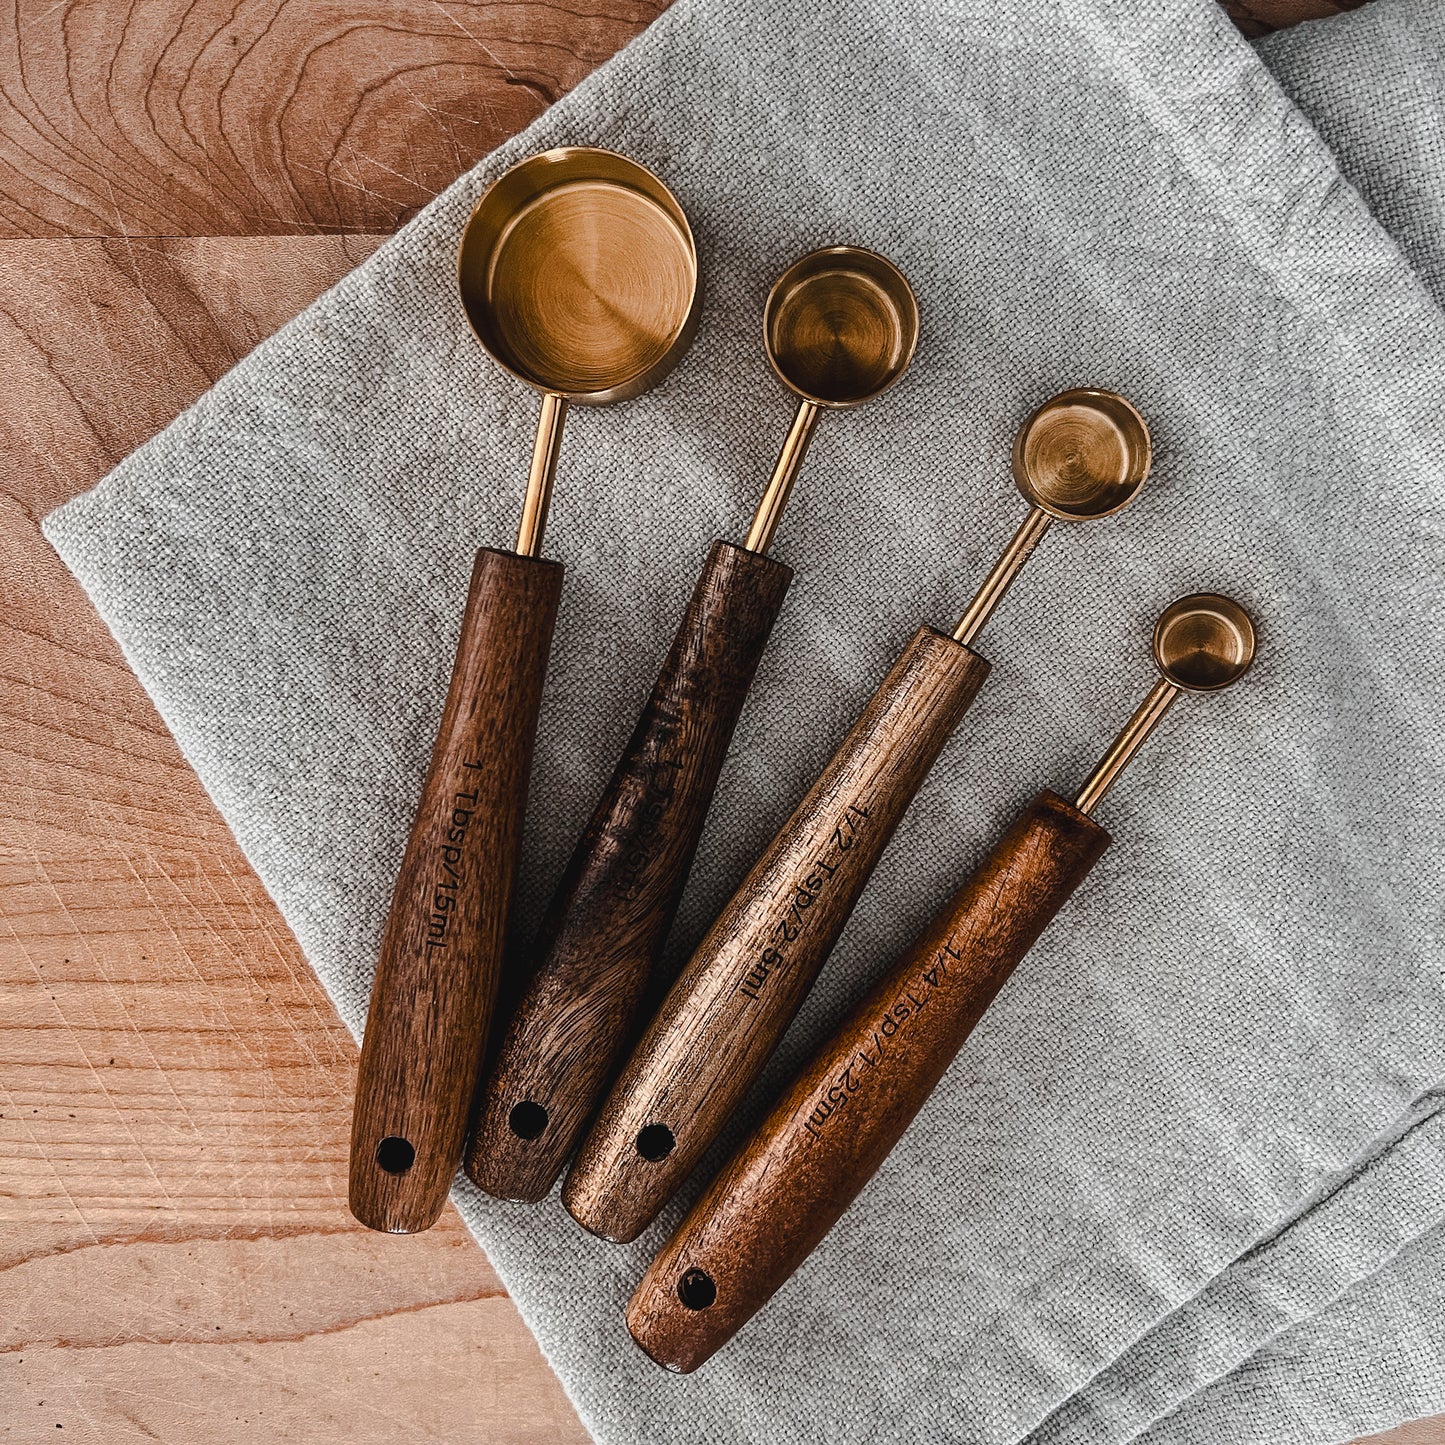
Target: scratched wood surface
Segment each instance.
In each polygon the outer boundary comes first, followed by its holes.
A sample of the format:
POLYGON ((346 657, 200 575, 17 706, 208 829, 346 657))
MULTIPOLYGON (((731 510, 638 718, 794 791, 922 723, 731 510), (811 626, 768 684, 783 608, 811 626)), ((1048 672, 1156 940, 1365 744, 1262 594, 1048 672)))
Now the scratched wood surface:
MULTIPOLYGON (((455 0, 19 0, 0 21, 0 531, 0 1437, 18 1440, 263 1442, 272 1440, 568 1442, 587 1438, 490 1267, 451 1211, 425 1236, 391 1240, 353 1226, 344 1205, 354 1048, 288 932, 86 598, 39 536, 37 520, 174 417, 217 376, 360 260, 455 174, 527 121, 645 24, 664 0, 470 4, 455 0)), ((1333 11, 1329 0, 1253 0, 1254 21, 1333 11)), ((1445 1445, 1445 1430, 1426 1422, 1397 1434, 1398 1445, 1445 1445)))

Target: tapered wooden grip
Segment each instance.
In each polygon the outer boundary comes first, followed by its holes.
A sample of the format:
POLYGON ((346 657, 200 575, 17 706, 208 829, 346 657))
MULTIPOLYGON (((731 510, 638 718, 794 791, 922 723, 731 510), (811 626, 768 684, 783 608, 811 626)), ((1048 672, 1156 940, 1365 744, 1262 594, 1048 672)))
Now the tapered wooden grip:
POLYGON ((654 1360, 672 1370, 688 1372, 706 1360, 764 1305, 831 1228, 899 1139, 999 989, 1107 847, 1110 835, 1064 800, 1047 792, 1039 797, 897 964, 873 989, 709 1187, 649 1269, 630 1304, 626 1320, 635 1339, 654 1360))
POLYGON ((683 1181, 734 1109, 789 1023, 840 933, 870 874, 926 773, 968 707, 989 668, 973 651, 929 627, 917 632, 827 767, 709 931, 626 1064, 581 1149, 563 1190, 564 1204, 588 1230, 622 1242, 636 1237, 683 1181))
POLYGON ((570 862, 540 932, 537 969, 514 1013, 483 1091, 480 1115, 466 1155, 466 1172, 482 1189, 500 1197, 535 1202, 550 1190, 596 1108, 630 1038, 637 1011, 678 906, 723 761, 756 668, 793 574, 784 564, 723 541, 714 544, 646 708, 570 862))
POLYGON ((461 1155, 498 981, 506 919, 512 895, 537 719, 564 569, 556 563, 488 549, 478 552, 436 745, 395 888, 381 947, 362 1049, 354 1112, 350 1165, 350 1208, 358 1220, 374 1229, 406 1233, 428 1228, 442 1211, 461 1155))

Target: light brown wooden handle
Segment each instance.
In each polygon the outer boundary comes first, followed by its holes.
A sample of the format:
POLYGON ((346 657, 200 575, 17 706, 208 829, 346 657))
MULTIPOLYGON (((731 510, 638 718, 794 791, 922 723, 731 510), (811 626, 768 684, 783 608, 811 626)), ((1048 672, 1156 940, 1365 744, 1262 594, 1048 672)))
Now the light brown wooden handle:
POLYGON ((1047 792, 1038 798, 891 971, 877 984, 705 1192, 649 1269, 628 1307, 627 1324, 635 1339, 653 1359, 671 1370, 689 1372, 707 1359, 764 1305, 831 1228, 902 1135, 999 989, 1107 847, 1110 835, 1067 802, 1047 792))
POLYGON ((989 668, 981 656, 930 627, 915 635, 809 793, 757 863, 703 940, 621 1072, 564 1185, 563 1202, 586 1229, 621 1242, 635 1238, 678 1188, 724 1124, 784 1032, 834 944, 876 863, 921 782, 974 697, 989 668))
POLYGON ((712 548, 654 689, 621 760, 571 859, 540 932, 536 970, 510 1020, 482 1094, 478 1122, 466 1153, 465 1170, 482 1189, 500 1197, 534 1202, 547 1195, 588 1123, 632 1036, 636 1015, 678 906, 727 749, 758 663, 793 574, 784 564, 721 540, 712 548))
POLYGON ((562 580, 558 563, 487 549, 476 557, 456 658, 433 757, 400 869, 381 946, 361 1056, 353 1119, 350 1167, 350 1208, 357 1219, 375 1229, 404 1234, 428 1228, 443 1209, 461 1156, 497 987, 506 922, 513 889, 538 714, 562 580))

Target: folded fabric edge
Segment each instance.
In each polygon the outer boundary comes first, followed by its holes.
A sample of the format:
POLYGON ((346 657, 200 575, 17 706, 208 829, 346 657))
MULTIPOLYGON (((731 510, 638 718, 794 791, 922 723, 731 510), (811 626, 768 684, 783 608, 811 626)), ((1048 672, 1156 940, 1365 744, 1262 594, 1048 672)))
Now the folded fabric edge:
POLYGON ((1271 1445, 1340 1445, 1434 1415, 1445 1400, 1445 1358, 1438 1349, 1438 1321, 1445 1316, 1445 1223, 1438 1221, 1407 1242, 1375 1272, 1361 1280, 1327 1308, 1273 1338, 1229 1373, 1200 1390, 1136 1439, 1136 1445, 1213 1445, 1228 1432, 1244 1432, 1271 1445), (1379 1321, 1390 1320, 1393 1328, 1381 1335, 1379 1321))
POLYGON ((1339 156, 1343 170, 1399 244, 1402 252, 1437 300, 1445 301, 1445 245, 1439 222, 1445 215, 1445 110, 1440 83, 1445 62, 1445 24, 1433 0, 1373 0, 1368 6, 1309 21, 1261 38, 1255 46, 1273 73, 1339 156), (1391 83, 1387 89, 1377 85, 1383 75, 1391 83))
POLYGON ((1325 1180, 1284 1219, 1195 1294, 1167 1314, 1060 1406, 1028 1437, 1031 1445, 1123 1444, 1141 1436, 1279 1336, 1329 1308, 1359 1282, 1383 1268, 1401 1249, 1445 1219, 1445 1083, 1445 1079, 1420 1094, 1389 1130, 1370 1143, 1351 1163, 1325 1180))
MULTIPOLYGON (((1445 343, 1445 312, 1356 188, 1348 180, 1330 146, 1214 0, 1192 0, 1197 19, 1214 45, 1180 46, 1177 16, 1141 14, 1136 7, 1110 0, 1119 22, 1107 34, 1086 30, 1099 63, 1145 104, 1174 148, 1178 160, 1214 194, 1278 292, 1327 324, 1328 339, 1355 365, 1374 375, 1390 376, 1397 398, 1408 394, 1424 406, 1438 393, 1439 376, 1426 358, 1445 343), (1370 233, 1377 249, 1363 263, 1350 244, 1362 228, 1370 233), (1403 324, 1431 343, 1404 351, 1400 345, 1403 324), (1212 67, 1193 64, 1202 54, 1215 57, 1212 67), (1180 55, 1192 58, 1188 70, 1178 69, 1180 55)), ((1396 406, 1386 411, 1391 426, 1424 468, 1433 466, 1433 452, 1422 435, 1412 406, 1396 406)), ((1382 406, 1381 394, 1355 398, 1361 406, 1382 406)))

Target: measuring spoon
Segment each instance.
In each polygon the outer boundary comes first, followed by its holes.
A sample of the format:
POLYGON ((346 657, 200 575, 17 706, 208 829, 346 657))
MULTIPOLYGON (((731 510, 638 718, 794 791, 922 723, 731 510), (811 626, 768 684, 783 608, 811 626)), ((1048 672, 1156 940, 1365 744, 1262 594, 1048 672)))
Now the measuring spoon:
POLYGON ((1126 400, 1108 391, 1074 390, 1052 399, 1023 424, 1013 450, 1014 478, 1033 508, 950 637, 926 624, 914 635, 815 784, 745 879, 689 961, 618 1077, 566 1180, 562 1199, 573 1216, 590 1231, 622 1243, 635 1238, 678 1188, 727 1120, 794 1016, 912 798, 977 692, 990 667, 970 646, 1054 518, 1079 521, 1116 512, 1134 496, 1150 470, 1150 443, 1146 423, 1126 400))
POLYGON ((890 972, 874 987, 713 1182, 651 1265, 628 1307, 628 1328, 649 1357, 669 1369, 686 1373, 704 1362, 763 1306, 825 1236, 893 1148, 1003 984, 1109 845, 1111 836, 1088 815, 1181 691, 1216 691, 1240 679, 1256 651, 1253 624, 1239 604, 1213 593, 1177 600, 1158 620, 1153 649, 1162 679, 1119 736, 1072 805, 1047 790, 1036 799, 890 972))
POLYGON ((536 724, 561 587, 562 566, 539 556, 568 403, 595 405, 635 397, 666 374, 687 347, 697 325, 697 257, 687 218, 662 182, 631 159, 590 148, 562 148, 533 156, 504 173, 479 200, 462 237, 458 274, 462 305, 477 339, 497 363, 542 394, 542 405, 515 551, 482 548, 477 554, 439 733, 385 925, 363 1044, 353 1118, 349 1199, 354 1217, 374 1229, 404 1233, 428 1228, 439 1216, 459 1162, 490 1023, 521 835, 536 724))
POLYGON ((855 247, 833 247, 804 256, 774 284, 764 311, 764 344, 773 368, 799 399, 796 415, 744 544, 714 542, 644 711, 567 867, 538 935, 535 971, 510 1021, 482 1094, 479 1118, 465 1157, 466 1172, 485 1192, 531 1203, 544 1197, 556 1181, 618 1066, 677 909, 731 737, 793 572, 766 555, 821 411, 852 408, 877 396, 903 374, 914 352, 919 325, 916 304, 904 276, 886 259, 855 247))

